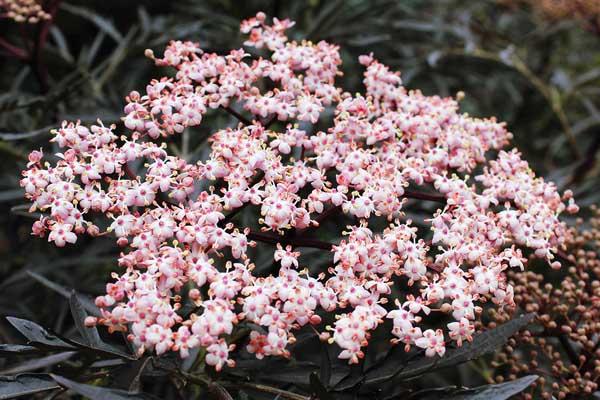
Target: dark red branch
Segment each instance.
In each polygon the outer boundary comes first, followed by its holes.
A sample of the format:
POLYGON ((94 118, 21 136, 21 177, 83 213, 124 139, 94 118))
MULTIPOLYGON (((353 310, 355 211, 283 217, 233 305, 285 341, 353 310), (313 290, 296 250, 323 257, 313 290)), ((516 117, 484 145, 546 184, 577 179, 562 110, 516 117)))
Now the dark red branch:
POLYGON ((235 110, 228 106, 221 106, 221 108, 228 112, 228 113, 232 115, 245 125, 251 125, 254 123, 239 113, 235 110))
POLYGON ((402 197, 414 199, 424 200, 437 202, 442 203, 446 203, 447 200, 445 196, 431 193, 427 193, 414 191, 405 190, 405 192, 403 196, 402 197))
POLYGON ((323 221, 332 216, 336 214, 342 210, 341 206, 333 206, 324 211, 320 214, 317 215, 314 219, 319 225, 315 227, 313 226, 302 229, 296 232, 296 236, 299 237, 307 236, 305 235, 313 229, 318 228, 323 221))
POLYGON ((14 45, 2 38, 0 38, 0 48, 4 50, 7 54, 13 57, 26 62, 29 58, 29 54, 23 49, 19 47, 14 45))
POLYGON ((320 224, 325 220, 331 216, 332 216, 336 214, 342 210, 342 206, 335 206, 326 210, 315 218, 315 222, 316 221, 320 224))
POLYGON ((46 12, 50 15, 50 19, 44 21, 39 24, 37 32, 37 37, 34 43, 33 52, 32 51, 30 62, 40 86, 41 93, 45 93, 49 90, 48 79, 48 71, 43 59, 43 50, 47 41, 50 29, 61 0, 52 0, 47 3, 46 12))
POLYGON ((295 247, 306 247, 327 250, 332 250, 333 244, 331 243, 313 239, 296 237, 288 237, 265 233, 252 231, 247 234, 248 239, 265 243, 276 244, 280 243, 283 245, 291 245, 295 247))

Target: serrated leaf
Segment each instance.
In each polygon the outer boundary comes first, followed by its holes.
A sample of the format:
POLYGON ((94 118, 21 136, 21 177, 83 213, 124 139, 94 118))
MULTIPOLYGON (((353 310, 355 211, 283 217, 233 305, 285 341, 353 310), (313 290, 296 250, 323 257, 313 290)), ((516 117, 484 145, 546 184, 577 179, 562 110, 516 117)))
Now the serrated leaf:
POLYGON ((142 375, 148 375, 145 373, 152 365, 153 357, 144 357, 144 358, 129 362, 124 363, 115 368, 112 373, 114 377, 113 381, 110 383, 112 388, 128 390, 130 392, 137 392, 141 390, 141 381, 142 375))
POLYGON ((28 354, 39 353, 40 351, 39 349, 33 346, 13 344, 0 344, 0 355, 23 355, 28 354))
POLYGON ((13 377, 0 377, 0 400, 10 399, 56 389, 61 388, 48 374, 21 374, 13 377))
POLYGON ((198 347, 191 349, 190 352, 189 356, 185 359, 183 361, 180 368, 184 371, 189 371, 193 366, 195 362, 198 358, 201 351, 204 351, 204 348, 198 347))
POLYGON ((108 356, 112 357, 116 356, 132 361, 138 359, 134 354, 127 353, 119 348, 104 342, 100 344, 90 345, 86 343, 81 343, 76 340, 70 340, 78 346, 79 346, 80 350, 85 351, 92 353, 97 356, 108 356))
POLYGON ((69 303, 72 315, 77 329, 86 344, 92 348, 101 347, 105 344, 101 339, 98 331, 95 326, 89 327, 85 326, 85 319, 89 316, 85 310, 83 305, 75 291, 70 294, 69 303))
POLYGON ((51 374, 51 376, 58 384, 92 400, 153 400, 157 398, 145 393, 131 393, 126 391, 79 383, 58 375, 51 374))
POLYGON ((493 329, 475 335, 472 342, 468 342, 457 348, 448 350, 444 356, 440 358, 431 358, 425 357, 403 365, 398 365, 392 360, 378 368, 374 368, 365 375, 365 384, 369 385, 378 384, 393 378, 401 379, 410 379, 440 368, 450 367, 456 365, 478 358, 486 354, 493 352, 507 341, 511 336, 524 327, 534 318, 534 314, 526 314, 505 323, 493 329))
POLYGON ((83 346, 94 351, 97 354, 102 353, 108 356, 118 356, 124 358, 128 360, 136 360, 137 358, 135 355, 125 352, 118 348, 106 343, 101 346, 95 347, 87 346, 83 346))
POLYGON ((310 383, 310 387, 312 392, 318 399, 323 400, 333 400, 332 395, 328 391, 319 378, 318 373, 312 372, 309 379, 310 383))
POLYGON ((141 380, 143 372, 152 360, 152 357, 148 357, 143 360, 140 360, 141 364, 138 368, 137 372, 131 381, 130 381, 128 389, 130 392, 135 391, 140 391, 141 389, 141 380))
POLYGON ((319 380, 327 387, 329 386, 331 378, 331 360, 329 354, 329 346, 320 343, 321 351, 321 360, 319 374, 319 380))
POLYGON ((370 368, 364 370, 360 368, 351 368, 350 372, 346 377, 339 381, 335 387, 336 392, 346 391, 362 383, 367 375, 376 370, 381 374, 390 373, 399 369, 398 365, 404 365, 417 359, 424 357, 424 350, 413 350, 408 353, 403 350, 405 349, 393 346, 383 360, 370 368))
POLYGON ((476 388, 464 390, 449 396, 443 397, 440 399, 447 400, 506 400, 517 394, 522 392, 538 379, 538 375, 530 375, 515 380, 498 384, 494 384, 482 386, 476 388))
POLYGON ((48 332, 43 328, 37 324, 31 321, 14 317, 6 317, 9 323, 23 335, 27 338, 30 344, 53 348, 72 350, 76 348, 75 347, 58 337, 48 332))

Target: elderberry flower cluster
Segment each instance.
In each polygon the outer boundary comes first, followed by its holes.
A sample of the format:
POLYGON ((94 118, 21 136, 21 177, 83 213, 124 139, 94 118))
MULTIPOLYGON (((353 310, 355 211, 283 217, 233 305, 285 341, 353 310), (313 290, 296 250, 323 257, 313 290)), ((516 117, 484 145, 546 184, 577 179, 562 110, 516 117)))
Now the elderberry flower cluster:
POLYGON ((51 18, 51 15, 44 10, 39 0, 0 0, 0 18, 7 18, 19 23, 36 23, 42 20, 47 20, 51 18))
POLYGON ((218 369, 234 365, 227 340, 240 323, 252 327, 246 350, 258 356, 288 356, 295 330, 311 325, 322 338, 341 347, 339 357, 357 364, 373 330, 386 319, 393 320, 393 342, 424 349, 428 356, 443 355, 448 344, 471 340, 481 303, 491 301, 500 307, 513 304, 513 289, 505 279, 506 268, 523 268, 525 249, 559 268, 554 255, 562 245, 566 226, 559 219, 560 213, 578 211, 568 191, 562 197, 553 184, 535 176, 516 149, 504 151, 512 136, 496 119, 479 119, 460 113, 457 101, 403 88, 401 77, 370 55, 359 57, 365 68, 363 94, 350 94, 335 85, 342 65, 338 47, 327 42, 289 41, 284 33, 294 22, 274 19, 271 25, 262 13, 241 23, 248 50, 238 49, 224 55, 203 52, 197 43, 172 41, 161 59, 146 51, 157 65, 175 68, 175 77, 152 80, 144 93, 129 93, 123 121, 130 134, 118 135, 115 127, 64 122, 51 139, 63 150, 54 163, 44 162, 41 151, 32 152, 21 182, 34 210, 44 214, 33 226, 33 233, 61 246, 76 242, 80 235, 111 235, 122 248, 118 270, 96 303, 102 310, 102 318, 85 321, 125 332, 138 351, 178 351, 183 358, 199 345, 206 349, 206 363, 218 369), (237 126, 214 132, 209 139, 211 152, 207 159, 193 163, 171 154, 160 140, 201 124, 211 109, 233 114, 241 121, 237 126), (315 239, 314 232, 325 219, 342 214, 353 221, 336 244, 315 239), (423 221, 431 231, 422 233, 404 214, 412 199, 439 202, 439 209, 423 221), (252 246, 273 250, 274 267, 269 273, 253 274, 252 246), (317 271, 300 258, 307 247, 331 253, 328 266, 317 271), (243 211, 248 216, 260 214, 249 227, 235 217, 243 211), (431 313, 443 314, 444 326, 435 326, 428 320, 431 313), (374 230, 374 222, 387 224, 384 230, 374 230), (329 129, 316 128, 329 120, 329 129))

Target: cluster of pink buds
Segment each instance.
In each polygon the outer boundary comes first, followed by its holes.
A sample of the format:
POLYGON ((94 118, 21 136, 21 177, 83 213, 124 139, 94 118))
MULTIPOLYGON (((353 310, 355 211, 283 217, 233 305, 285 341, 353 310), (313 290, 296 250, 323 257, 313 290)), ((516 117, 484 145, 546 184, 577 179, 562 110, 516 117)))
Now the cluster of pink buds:
POLYGON ((51 19, 51 15, 44 10, 40 0, 0 0, 0 18, 7 18, 19 23, 36 23, 42 20, 47 20, 51 19))
POLYGON ((496 119, 478 119, 459 112, 458 101, 404 89, 400 76, 369 55, 363 56, 365 93, 352 95, 336 86, 341 60, 338 47, 325 42, 289 41, 284 32, 294 23, 275 19, 270 26, 261 12, 240 25, 254 56, 239 48, 224 55, 204 53, 197 43, 172 41, 161 59, 146 51, 157 65, 175 68, 176 76, 151 81, 143 95, 134 91, 128 96, 123 121, 131 133, 117 136, 114 126, 67 124, 54 131, 54 142, 63 149, 53 163, 43 162, 41 151, 34 151, 21 182, 34 210, 44 215, 34 224, 33 233, 61 246, 76 242, 79 235, 112 235, 123 250, 119 258, 119 271, 96 302, 104 314, 97 321, 112 331, 126 331, 138 351, 179 351, 182 357, 198 346, 206 349, 206 363, 218 369, 234 365, 230 353, 234 346, 226 341, 240 324, 252 327, 246 350, 258 356, 288 356, 295 332, 306 325, 341 348, 340 357, 357 364, 373 330, 386 319, 393 320, 392 342, 424 349, 428 356, 443 355, 450 341, 459 346, 474 335, 474 323, 486 301, 501 307, 513 304, 513 289, 504 277, 506 268, 524 268, 526 251, 560 268, 554 254, 563 246, 566 227, 558 215, 578 211, 569 192, 559 196, 555 185, 535 176, 516 150, 503 151, 512 136, 496 119), (154 141, 200 125, 212 108, 235 115, 241 123, 210 135, 211 155, 196 163, 168 153, 166 144, 154 141), (342 216, 353 223, 343 229, 344 239, 331 244, 314 238, 321 222, 342 216), (254 274, 253 248, 259 246, 274 253, 272 270, 254 274), (320 269, 302 263, 303 249, 330 251, 329 265, 320 269), (406 218, 405 211, 417 200, 440 206, 417 223, 406 218), (440 314, 445 325, 435 327, 429 315, 440 314), (323 132, 316 127, 330 117, 330 127, 323 132))

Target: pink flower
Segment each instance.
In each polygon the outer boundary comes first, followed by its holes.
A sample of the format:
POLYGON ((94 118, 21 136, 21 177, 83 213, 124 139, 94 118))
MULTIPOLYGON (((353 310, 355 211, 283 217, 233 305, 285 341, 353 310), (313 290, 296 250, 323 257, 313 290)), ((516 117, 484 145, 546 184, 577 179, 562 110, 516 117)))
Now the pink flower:
POLYGON ((445 354, 445 346, 444 337, 443 333, 441 329, 434 331, 431 328, 423 332, 423 337, 415 340, 415 345, 421 348, 426 349, 425 353, 429 358, 437 354, 441 357, 445 354))
POLYGON ((48 241, 54 241, 57 247, 64 247, 68 243, 72 244, 76 242, 77 238, 76 234, 72 232, 73 226, 68 224, 55 223, 50 226, 50 233, 48 237, 48 241))
POLYGON ((230 367, 234 367, 236 363, 232 360, 228 359, 229 353, 235 346, 228 346, 226 342, 222 339, 212 344, 207 347, 206 364, 210 365, 214 367, 216 371, 219 371, 226 365, 230 367))
POLYGON ((463 340, 471 341, 474 330, 474 326, 465 318, 461 318, 460 321, 448 323, 449 336, 452 340, 456 341, 459 348, 462 344, 463 340))
POLYGON ((298 262, 297 258, 300 256, 301 252, 293 252, 291 246, 286 246, 285 251, 280 244, 278 244, 274 256, 275 261, 280 261, 282 268, 290 268, 291 266, 298 267, 298 262))

